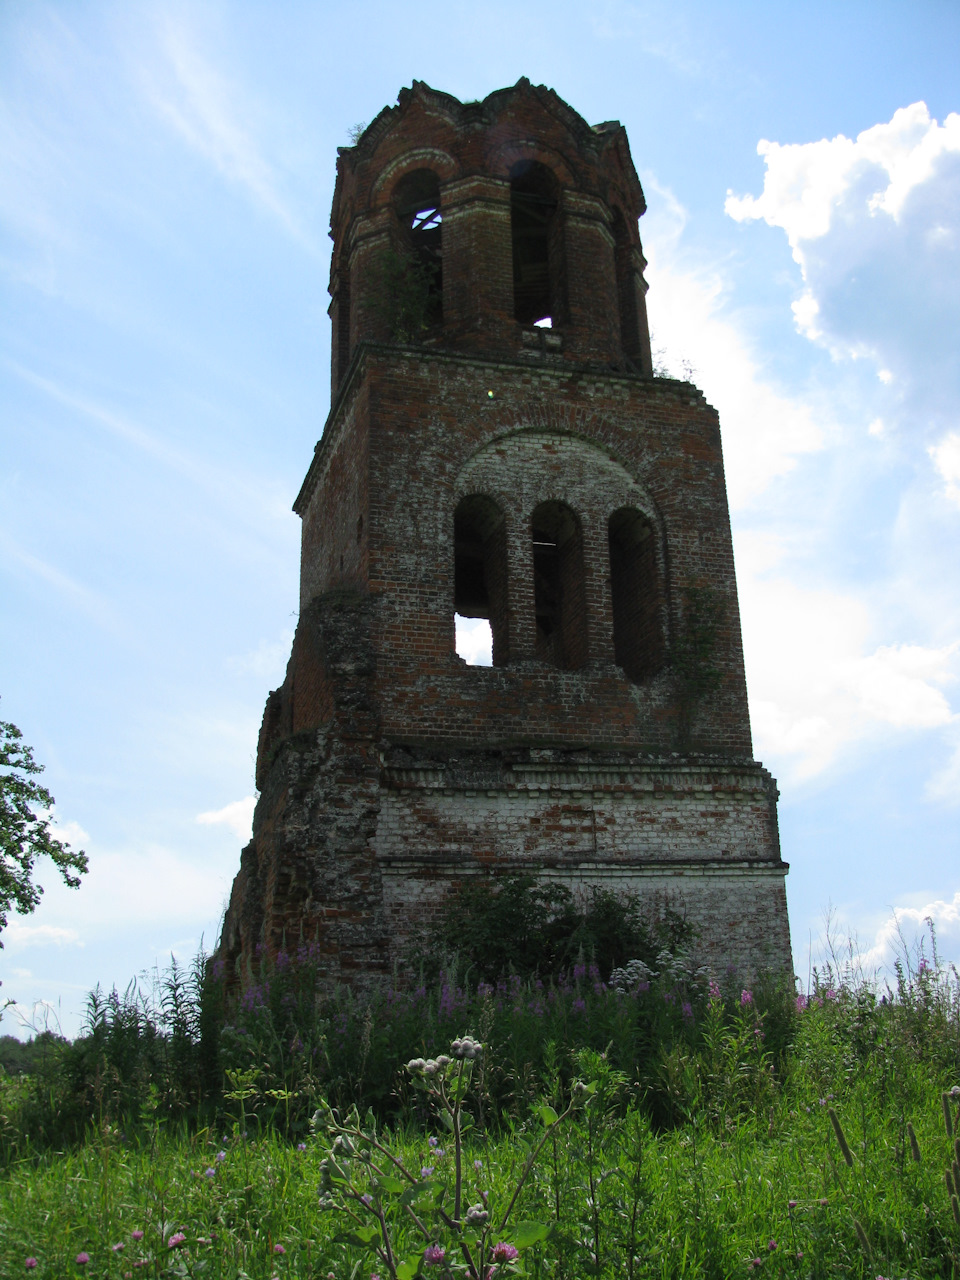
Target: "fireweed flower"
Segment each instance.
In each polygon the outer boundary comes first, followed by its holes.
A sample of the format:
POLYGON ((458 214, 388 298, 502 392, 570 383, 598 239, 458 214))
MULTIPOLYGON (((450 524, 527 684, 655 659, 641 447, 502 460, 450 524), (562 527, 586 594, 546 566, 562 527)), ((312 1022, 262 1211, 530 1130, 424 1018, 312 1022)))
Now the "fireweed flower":
POLYGON ((499 1242, 494 1247, 491 1254, 492 1260, 496 1263, 505 1263, 513 1261, 519 1256, 519 1250, 514 1246, 506 1242, 499 1242))
POLYGON ((741 1006, 744 1007, 753 1004, 753 995, 751 991, 747 989, 743 989, 741 993, 740 1002, 741 1006))
POLYGON ((427 1265, 440 1265, 443 1261, 445 1256, 445 1252, 444 1248, 437 1244, 426 1247, 423 1255, 424 1261, 427 1265))

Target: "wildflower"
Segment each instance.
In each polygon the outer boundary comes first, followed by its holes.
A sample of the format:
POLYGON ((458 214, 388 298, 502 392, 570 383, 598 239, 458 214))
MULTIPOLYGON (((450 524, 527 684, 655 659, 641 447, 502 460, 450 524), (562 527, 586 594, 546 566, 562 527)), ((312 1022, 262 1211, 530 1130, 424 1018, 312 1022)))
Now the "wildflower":
POLYGON ((89 1254, 83 1251, 77 1254, 75 1260, 77 1265, 82 1267, 88 1264, 90 1260, 89 1254))
POLYGON ((425 1249, 423 1257, 424 1261, 427 1265, 438 1265, 443 1262, 445 1255, 445 1249, 437 1244, 429 1246, 425 1249))
POLYGON ((434 1136, 430 1136, 428 1140, 430 1148, 437 1148, 439 1140, 434 1136))
POLYGON ((284 1245, 278 1243, 273 1246, 273 1250, 274 1254, 280 1255, 284 1255, 286 1251, 284 1245))
POLYGON ((711 1001, 717 1000, 721 1000, 721 990, 718 983, 714 980, 711 980, 709 984, 709 997, 711 1001))
POLYGON ((306 1151, 306 1144, 301 1142, 297 1144, 297 1150, 301 1152, 306 1151))
POLYGON ((38 1260, 33 1256, 26 1258, 24 1266, 27 1270, 36 1268, 38 1264, 38 1260))
POLYGON ((693 1021, 693 1010, 691 1002, 683 1002, 682 1007, 682 1016, 687 1021, 693 1021))
POLYGON ((204 1176, 209 1179, 216 1177, 216 1170, 212 1167, 208 1167, 205 1171, 204 1176))
POLYGON ((451 1053, 455 1059, 472 1060, 480 1056, 482 1052, 482 1044, 468 1035, 454 1040, 451 1044, 451 1053))
POLYGON ((361 1201, 366 1207, 370 1207, 372 1205, 373 1201, 372 1197, 369 1193, 365 1193, 360 1197, 361 1201))
POLYGON ((504 1242, 499 1242, 494 1247, 491 1254, 492 1260, 496 1263, 505 1263, 513 1261, 519 1256, 519 1252, 517 1248, 511 1244, 504 1242))
POLYGON ((482 1171, 483 1165, 481 1160, 475 1158, 474 1162, 474 1169, 478 1172, 482 1171))
POLYGON ((144 1232, 141 1230, 134 1230, 131 1234, 131 1238, 136 1242, 142 1241, 144 1237, 144 1232))
POLYGON ((122 1252, 125 1247, 125 1242, 119 1242, 111 1246, 113 1252, 118 1253, 122 1252))
POLYGON ((751 1269, 756 1269, 762 1267, 763 1263, 761 1257, 755 1257, 748 1264, 751 1269))
POLYGON ((753 1002, 753 995, 751 991, 747 989, 743 989, 741 992, 740 1001, 741 1007, 745 1007, 751 1005, 753 1002))
POLYGON ((793 1199, 788 1201, 788 1209, 791 1210, 795 1209, 797 1206, 797 1201, 793 1199))
POLYGON ((489 1213, 482 1204, 478 1204, 469 1207, 466 1212, 465 1219, 468 1226, 484 1226, 489 1219, 489 1213))
POLYGON ((226 1160, 227 1154, 225 1150, 220 1150, 215 1157, 217 1162, 222 1162, 226 1160))
POLYGON ((185 1243, 187 1238, 185 1232, 176 1232, 167 1240, 168 1248, 172 1249, 179 1247, 185 1243))
POLYGON ((797 1012, 802 1012, 806 1010, 808 1002, 806 995, 801 993, 796 996, 795 1005, 797 1012))
POLYGON ((423 1166, 421 1169, 421 1178, 429 1178, 433 1174, 434 1170, 434 1166, 423 1166))
POLYGON ((768 1243, 767 1248, 768 1252, 772 1252, 776 1250, 778 1246, 776 1240, 772 1239, 768 1243))

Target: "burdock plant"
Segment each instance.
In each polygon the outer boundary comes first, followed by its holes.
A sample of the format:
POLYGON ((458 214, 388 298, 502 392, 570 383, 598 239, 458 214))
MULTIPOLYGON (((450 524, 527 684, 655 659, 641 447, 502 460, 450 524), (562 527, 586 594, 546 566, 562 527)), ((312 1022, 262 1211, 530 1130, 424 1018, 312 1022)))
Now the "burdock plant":
MULTIPOLYGON (((438 1137, 429 1138, 433 1163, 415 1172, 392 1151, 388 1135, 378 1132, 372 1111, 361 1121, 355 1106, 342 1121, 332 1107, 323 1103, 313 1119, 314 1132, 325 1133, 329 1145, 321 1165, 320 1208, 338 1213, 345 1222, 336 1240, 372 1252, 392 1280, 411 1280, 426 1268, 438 1278, 464 1274, 474 1280, 508 1274, 524 1250, 549 1237, 552 1224, 528 1221, 510 1225, 519 1196, 549 1135, 595 1094, 596 1083, 575 1083, 567 1108, 559 1114, 547 1104, 538 1108, 543 1131, 528 1155, 504 1209, 492 1205, 489 1193, 477 1187, 475 1203, 465 1184, 464 1139, 472 1120, 464 1108, 475 1064, 484 1050, 480 1042, 467 1035, 453 1040, 449 1053, 431 1059, 415 1058, 405 1066, 414 1084, 435 1107, 453 1145, 453 1162, 448 1174, 438 1137)), ((474 1182, 484 1166, 479 1160, 473 1162, 474 1182)))

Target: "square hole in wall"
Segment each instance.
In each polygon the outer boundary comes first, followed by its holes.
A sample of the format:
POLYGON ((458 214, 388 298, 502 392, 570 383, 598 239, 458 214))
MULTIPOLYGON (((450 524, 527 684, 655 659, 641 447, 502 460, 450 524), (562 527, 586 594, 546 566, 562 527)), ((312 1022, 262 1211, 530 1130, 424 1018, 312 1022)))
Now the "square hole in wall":
POLYGON ((455 613, 456 649, 457 655, 470 665, 492 666, 492 635, 489 620, 482 618, 467 618, 455 613))

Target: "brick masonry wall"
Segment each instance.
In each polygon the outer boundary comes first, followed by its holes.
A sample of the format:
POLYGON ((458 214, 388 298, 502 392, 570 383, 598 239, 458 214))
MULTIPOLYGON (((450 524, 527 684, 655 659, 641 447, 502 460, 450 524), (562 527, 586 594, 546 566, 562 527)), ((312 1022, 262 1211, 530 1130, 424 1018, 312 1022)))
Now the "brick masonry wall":
POLYGON ((469 878, 495 871, 530 871, 584 890, 597 883, 673 903, 696 926, 700 957, 716 970, 789 966, 790 946, 773 781, 753 759, 718 416, 691 384, 651 377, 637 218, 645 208, 623 128, 614 123, 592 129, 551 91, 524 82, 468 105, 415 83, 340 156, 332 220, 333 407, 295 506, 303 521, 300 618, 284 684, 268 698, 258 749, 260 799, 224 923, 219 954, 242 975, 259 945, 273 952, 306 937, 321 944, 328 981, 374 982, 400 960, 414 924, 423 925, 469 878), (404 176, 428 167, 438 179, 443 220, 443 322, 412 345, 390 340, 384 316, 382 254, 399 235, 391 194, 404 176), (514 320, 509 178, 514 165, 531 159, 550 167, 562 196, 554 225, 562 264, 563 303, 555 329, 521 326, 514 320), (454 514, 463 499, 477 498, 471 510, 500 511, 487 554, 499 565, 490 601, 505 623, 497 667, 470 667, 455 653, 454 514), (545 503, 575 531, 562 556, 567 670, 548 660, 551 643, 537 643, 532 516, 545 503), (626 508, 650 531, 644 560, 622 578, 645 591, 619 614, 642 632, 643 661, 629 676, 615 661, 609 521, 626 508), (678 661, 697 591, 720 611, 703 693, 691 703, 683 694, 678 661))

